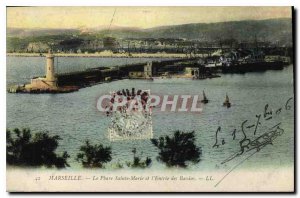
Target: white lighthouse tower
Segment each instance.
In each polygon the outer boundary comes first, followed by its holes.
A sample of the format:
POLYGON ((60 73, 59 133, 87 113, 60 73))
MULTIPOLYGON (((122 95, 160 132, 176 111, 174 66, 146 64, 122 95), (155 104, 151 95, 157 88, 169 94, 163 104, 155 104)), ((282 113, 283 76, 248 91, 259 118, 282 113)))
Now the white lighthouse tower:
POLYGON ((57 85, 57 80, 55 76, 54 61, 54 55, 53 55, 51 50, 49 50, 47 55, 46 56, 47 59, 46 64, 46 79, 45 79, 48 85, 51 86, 56 87, 57 85))

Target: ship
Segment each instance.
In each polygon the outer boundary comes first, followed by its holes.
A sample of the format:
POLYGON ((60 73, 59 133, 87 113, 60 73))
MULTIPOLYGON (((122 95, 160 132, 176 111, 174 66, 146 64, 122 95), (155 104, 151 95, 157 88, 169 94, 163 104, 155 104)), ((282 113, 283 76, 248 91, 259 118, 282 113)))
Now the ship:
POLYGON ((203 100, 201 100, 201 103, 205 103, 204 104, 208 103, 208 100, 206 96, 204 90, 203 92, 203 100))
POLYGON ((226 97, 224 102, 223 105, 223 106, 227 106, 225 107, 230 108, 231 106, 231 102, 230 104, 229 98, 226 92, 226 97))
POLYGON ((284 63, 283 61, 268 61, 260 60, 262 61, 243 62, 238 62, 230 64, 229 66, 223 65, 222 68, 221 67, 223 73, 237 73, 256 72, 270 70, 281 70, 283 69, 285 64, 284 63))
POLYGON ((290 63, 288 57, 278 57, 275 59, 270 59, 266 57, 263 51, 257 49, 253 50, 238 49, 236 50, 231 50, 226 52, 222 52, 222 53, 215 57, 207 57, 205 67, 212 71, 216 72, 229 73, 238 73, 255 72, 259 72, 269 70, 281 70, 290 63), (211 61, 213 64, 212 66, 211 61))

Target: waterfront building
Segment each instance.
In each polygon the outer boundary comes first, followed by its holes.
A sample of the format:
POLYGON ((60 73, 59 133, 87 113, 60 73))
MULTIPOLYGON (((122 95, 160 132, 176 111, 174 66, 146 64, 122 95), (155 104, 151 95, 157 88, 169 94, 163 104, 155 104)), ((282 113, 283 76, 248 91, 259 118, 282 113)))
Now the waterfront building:
POLYGON ((185 77, 189 77, 195 79, 199 79, 199 68, 191 67, 186 67, 185 70, 185 77))
POLYGON ((147 78, 151 78, 152 76, 152 62, 147 62, 147 63, 144 67, 144 77, 147 78))
POLYGON ((145 66, 144 64, 143 71, 130 71, 129 74, 129 78, 147 78, 145 79, 153 77, 153 67, 152 62, 147 62, 147 63, 145 66))

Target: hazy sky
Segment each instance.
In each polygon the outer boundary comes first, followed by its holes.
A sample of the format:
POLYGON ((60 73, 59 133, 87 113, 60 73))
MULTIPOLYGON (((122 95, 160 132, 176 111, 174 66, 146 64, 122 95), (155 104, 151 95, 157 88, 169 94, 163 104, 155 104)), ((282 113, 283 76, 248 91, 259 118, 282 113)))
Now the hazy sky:
POLYGON ((274 18, 291 18, 291 7, 7 7, 7 27, 32 28, 87 28, 103 26, 109 26, 115 9, 116 9, 115 15, 111 26, 125 26, 143 28, 147 28, 168 25, 173 25, 189 23, 206 23, 227 21, 253 19, 256 20, 274 18))

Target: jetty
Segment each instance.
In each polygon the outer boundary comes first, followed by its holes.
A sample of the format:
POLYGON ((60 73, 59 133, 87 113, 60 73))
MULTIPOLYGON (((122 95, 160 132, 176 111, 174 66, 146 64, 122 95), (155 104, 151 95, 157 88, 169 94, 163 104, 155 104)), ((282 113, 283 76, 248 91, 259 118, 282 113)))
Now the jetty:
POLYGON ((32 78, 30 83, 29 84, 21 85, 23 86, 17 85, 11 86, 8 90, 8 92, 13 93, 19 93, 17 92, 26 93, 67 93, 75 91, 78 91, 79 87, 72 85, 74 86, 59 86, 58 83, 58 79, 56 75, 55 76, 54 61, 54 57, 51 50, 50 49, 48 53, 46 56, 46 69, 45 67, 46 72, 46 76, 40 77, 36 77, 32 78))
MULTIPOLYGON (((234 51, 234 52, 221 55, 202 58, 196 57, 175 58, 170 60, 151 61, 140 63, 122 65, 111 67, 102 67, 92 68, 81 71, 73 71, 66 73, 57 74, 55 71, 54 62, 54 55, 50 49, 46 57, 46 61, 45 76, 35 77, 31 79, 30 83, 21 85, 13 85, 8 88, 8 93, 67 93, 77 91, 82 88, 91 86, 102 83, 125 79, 135 79, 152 80, 163 78, 184 78, 197 80, 220 77, 219 73, 239 73, 264 71, 269 70, 281 70, 285 66, 289 64, 289 61, 285 61, 281 59, 267 60, 264 55, 256 56, 243 56, 234 51)), ((203 91, 203 103, 207 103, 208 101, 203 91)))
POLYGON ((67 93, 77 91, 81 88, 88 87, 93 85, 117 80, 128 79, 152 79, 153 76, 158 76, 162 71, 162 69, 172 64, 176 71, 179 67, 182 69, 189 66, 188 63, 193 66, 195 60, 191 59, 178 59, 158 61, 152 61, 150 62, 133 64, 117 66, 111 68, 103 67, 94 68, 83 70, 85 71, 72 72, 61 74, 56 74, 54 64, 54 56, 51 50, 49 50, 46 56, 46 75, 39 77, 33 77, 30 82, 31 83, 20 85, 14 85, 9 87, 8 90, 9 93, 32 93, 36 94, 41 93, 67 93), (183 62, 185 63, 185 67, 175 66, 183 62))

